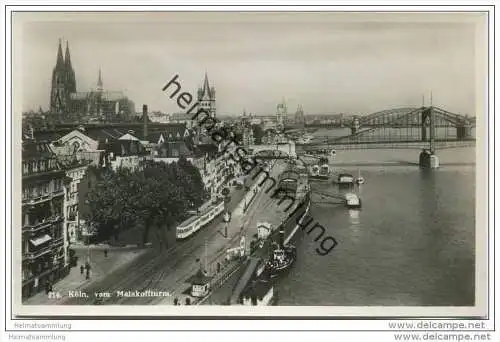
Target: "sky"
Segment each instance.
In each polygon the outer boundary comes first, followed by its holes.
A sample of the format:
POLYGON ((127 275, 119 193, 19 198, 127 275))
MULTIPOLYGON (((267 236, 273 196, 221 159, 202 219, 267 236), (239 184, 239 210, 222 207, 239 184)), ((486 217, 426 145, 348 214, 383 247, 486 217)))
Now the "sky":
POLYGON ((483 78, 477 73, 478 52, 478 15, 456 14, 441 16, 430 14, 413 14, 287 13, 162 13, 14 13, 13 24, 14 95, 21 97, 23 111, 49 108, 50 85, 59 39, 63 40, 63 51, 68 40, 78 91, 86 91, 95 88, 100 67, 105 90, 121 90, 134 102, 138 112, 145 103, 150 109, 170 113, 183 111, 161 89, 174 75, 178 75, 183 90, 195 95, 207 71, 211 86, 216 88, 217 114, 222 115, 240 115, 244 111, 260 115, 275 115, 277 103, 285 99, 289 113, 294 113, 300 103, 306 114, 344 113, 363 115, 386 109, 422 105, 422 95, 427 106, 430 102, 430 92, 435 106, 460 114, 476 115, 476 83, 483 78))

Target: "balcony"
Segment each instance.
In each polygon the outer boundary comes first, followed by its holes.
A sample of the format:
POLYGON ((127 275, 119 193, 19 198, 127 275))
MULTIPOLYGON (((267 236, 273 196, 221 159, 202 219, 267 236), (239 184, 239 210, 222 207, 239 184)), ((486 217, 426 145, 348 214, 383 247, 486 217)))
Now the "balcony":
POLYGON ((63 196, 64 194, 64 188, 60 188, 62 189, 57 189, 52 192, 52 198, 54 197, 63 196))
POLYGON ((31 282, 37 277, 39 278, 64 267, 64 260, 59 258, 58 259, 58 264, 56 265, 52 265, 48 267, 43 267, 40 271, 34 272, 28 271, 27 274, 23 274, 23 280, 22 278, 23 284, 22 282, 23 286, 31 282))
POLYGON ((27 199, 23 199, 22 204, 27 204, 34 205, 42 203, 51 199, 52 198, 51 194, 44 194, 42 195, 37 195, 27 199))
POLYGON ((23 232, 36 232, 49 227, 53 224, 56 223, 62 219, 62 215, 54 215, 34 223, 29 224, 25 224, 22 228, 23 232))
POLYGON ((64 237, 59 237, 61 238, 57 238, 52 241, 52 247, 57 248, 55 247, 60 247, 64 245, 64 237))
POLYGON ((36 237, 29 238, 30 245, 25 252, 23 256, 23 260, 28 259, 35 259, 49 253, 53 251, 54 242, 51 236, 47 234, 43 234, 36 237))
POLYGON ((60 189, 53 191, 55 192, 43 194, 39 194, 29 198, 23 198, 22 203, 24 205, 28 204, 29 205, 36 205, 50 200, 56 197, 63 196, 64 196, 64 189, 62 188, 60 189))
POLYGON ((23 261, 26 260, 34 260, 40 257, 50 253, 53 251, 53 247, 52 244, 49 244, 45 246, 37 249, 38 250, 32 251, 27 251, 23 256, 23 261))

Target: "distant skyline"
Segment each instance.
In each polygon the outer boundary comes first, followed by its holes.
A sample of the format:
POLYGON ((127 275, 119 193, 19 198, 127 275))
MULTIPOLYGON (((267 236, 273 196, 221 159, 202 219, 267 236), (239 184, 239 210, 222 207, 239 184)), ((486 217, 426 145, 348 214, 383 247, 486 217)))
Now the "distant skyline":
POLYGON ((52 70, 55 64, 59 39, 69 41, 72 63, 76 75, 77 91, 87 91, 96 87, 98 71, 101 67, 104 90, 122 90, 136 105, 136 111, 140 111, 142 104, 148 104, 150 111, 181 112, 175 101, 162 92, 162 87, 177 73, 184 90, 195 96, 207 71, 211 86, 216 87, 217 113, 221 115, 240 115, 244 111, 260 115, 273 115, 279 102, 284 98, 292 115, 301 104, 306 115, 331 113, 366 114, 385 109, 421 105, 423 93, 428 106, 431 90, 434 105, 459 114, 476 115, 476 76, 476 65, 477 23, 481 16, 470 14, 450 14, 446 17, 429 14, 406 15, 406 20, 399 14, 392 14, 290 13, 164 13, 75 13, 71 14, 15 13, 13 24, 13 42, 14 60, 18 61, 14 70, 15 91, 20 92, 22 111, 48 109, 52 70))

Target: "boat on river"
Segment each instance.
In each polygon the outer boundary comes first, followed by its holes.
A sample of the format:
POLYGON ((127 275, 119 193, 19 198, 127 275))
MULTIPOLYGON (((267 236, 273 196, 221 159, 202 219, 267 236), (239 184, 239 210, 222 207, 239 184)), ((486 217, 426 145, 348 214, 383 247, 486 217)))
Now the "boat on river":
POLYGON ((360 172, 358 169, 358 177, 356 178, 356 182, 358 185, 363 184, 364 184, 365 180, 364 179, 360 174, 360 172))
POLYGON ((346 173, 340 173, 337 178, 337 184, 342 186, 343 185, 349 185, 347 186, 353 185, 354 181, 354 177, 350 174, 346 173))

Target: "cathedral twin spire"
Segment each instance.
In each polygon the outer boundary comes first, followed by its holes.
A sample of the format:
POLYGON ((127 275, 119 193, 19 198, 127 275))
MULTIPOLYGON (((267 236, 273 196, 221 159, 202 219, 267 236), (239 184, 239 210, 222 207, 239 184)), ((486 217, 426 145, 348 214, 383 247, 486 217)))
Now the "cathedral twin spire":
POLYGON ((65 56, 63 59, 62 48, 62 44, 61 39, 59 39, 59 43, 57 57, 56 68, 59 67, 65 67, 69 69, 67 70, 71 70, 72 68, 70 53, 69 48, 69 42, 66 42, 66 47, 65 56))
MULTIPOLYGON (((62 41, 60 38, 58 48, 56 65, 54 71, 61 75, 63 79, 67 82, 68 87, 67 91, 70 93, 76 92, 76 82, 75 75, 74 71, 72 67, 71 58, 69 47, 69 41, 66 42, 66 46, 65 53, 63 59, 62 46, 62 41)), ((101 70, 99 67, 99 71, 97 85, 97 91, 103 91, 103 84, 102 79, 101 70)))
POLYGON ((54 69, 54 78, 57 74, 57 83, 64 83, 66 88, 66 92, 71 93, 76 92, 76 84, 75 73, 72 67, 71 58, 69 48, 69 42, 66 42, 66 46, 65 55, 63 59, 62 46, 62 42, 60 38, 58 48, 56 65, 54 69))
POLYGON ((53 70, 52 77, 52 82, 50 103, 51 111, 59 113, 68 110, 68 104, 70 100, 70 94, 75 93, 76 91, 76 82, 75 73, 72 67, 68 41, 66 44, 66 49, 64 58, 63 59, 62 44, 61 38, 59 39, 56 64, 53 70))

